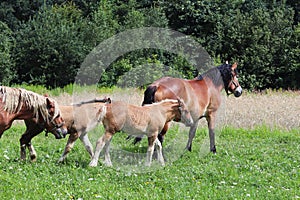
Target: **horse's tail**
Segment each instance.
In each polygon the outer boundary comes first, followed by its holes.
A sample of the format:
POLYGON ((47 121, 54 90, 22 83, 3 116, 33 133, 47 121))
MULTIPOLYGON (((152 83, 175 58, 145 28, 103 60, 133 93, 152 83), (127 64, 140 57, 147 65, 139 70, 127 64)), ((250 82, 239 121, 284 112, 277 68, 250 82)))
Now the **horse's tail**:
POLYGON ((149 104, 151 104, 155 102, 154 95, 155 97, 155 93, 157 90, 157 86, 149 85, 151 86, 148 86, 144 93, 144 99, 142 105, 149 104))

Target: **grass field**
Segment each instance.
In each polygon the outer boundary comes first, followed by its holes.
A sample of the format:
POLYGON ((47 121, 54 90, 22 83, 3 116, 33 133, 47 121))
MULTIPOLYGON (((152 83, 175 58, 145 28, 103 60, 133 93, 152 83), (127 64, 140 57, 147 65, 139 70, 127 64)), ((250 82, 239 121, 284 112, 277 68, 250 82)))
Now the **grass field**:
MULTIPOLYGON (((281 199, 300 199, 300 122, 299 93, 274 93, 261 95, 245 94, 241 99, 226 98, 225 107, 221 108, 216 140, 218 153, 214 155, 208 152, 208 138, 206 128, 201 124, 194 140, 192 153, 183 151, 187 136, 178 126, 174 126, 168 134, 164 145, 168 161, 165 167, 160 167, 154 161, 152 169, 122 163, 116 158, 112 160, 114 167, 110 168, 105 166, 99 162, 99 166, 95 168, 87 167, 90 159, 81 142, 77 142, 73 150, 69 155, 66 163, 62 164, 57 163, 67 139, 55 140, 51 134, 47 137, 41 134, 32 140, 38 155, 37 162, 33 163, 29 161, 23 162, 19 161, 19 138, 25 129, 22 124, 15 124, 12 128, 5 132, 0 140, 0 199, 7 199, 164 199, 281 199), (173 143, 178 136, 183 142, 173 143)), ((119 150, 138 152, 143 156, 145 151, 146 141, 136 147, 124 139, 126 135, 119 134, 112 140, 113 146, 111 156, 119 150)), ((94 145, 103 127, 99 127, 89 134, 94 145)), ((59 96, 57 100, 69 104, 70 96, 59 96)), ((140 95, 131 95, 129 101, 137 102, 140 95)), ((108 94, 116 98, 124 99, 123 95, 108 94)))

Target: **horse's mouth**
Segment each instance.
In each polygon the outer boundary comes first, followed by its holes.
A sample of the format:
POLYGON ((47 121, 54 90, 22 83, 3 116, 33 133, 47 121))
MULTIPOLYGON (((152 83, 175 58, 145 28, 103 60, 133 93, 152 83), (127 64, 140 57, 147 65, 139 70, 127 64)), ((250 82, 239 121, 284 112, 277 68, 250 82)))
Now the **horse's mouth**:
POLYGON ((234 96, 236 97, 240 97, 242 94, 242 88, 240 86, 237 88, 236 89, 234 92, 234 96))

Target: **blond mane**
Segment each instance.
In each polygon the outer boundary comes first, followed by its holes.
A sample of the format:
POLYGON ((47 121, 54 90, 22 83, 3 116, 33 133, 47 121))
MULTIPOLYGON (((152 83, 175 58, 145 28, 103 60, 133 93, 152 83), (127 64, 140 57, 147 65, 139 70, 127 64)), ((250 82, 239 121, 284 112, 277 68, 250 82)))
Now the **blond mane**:
POLYGON ((59 110, 56 101, 55 101, 51 99, 55 104, 55 112, 53 117, 51 117, 48 111, 47 106, 46 98, 43 96, 33 92, 23 89, 17 88, 13 88, 2 86, 0 86, 0 98, 2 99, 3 107, 4 110, 9 113, 17 113, 21 111, 22 106, 26 106, 28 109, 32 109, 33 111, 33 116, 38 119, 40 114, 44 121, 48 122, 50 118, 51 120, 56 118, 59 114, 59 110))

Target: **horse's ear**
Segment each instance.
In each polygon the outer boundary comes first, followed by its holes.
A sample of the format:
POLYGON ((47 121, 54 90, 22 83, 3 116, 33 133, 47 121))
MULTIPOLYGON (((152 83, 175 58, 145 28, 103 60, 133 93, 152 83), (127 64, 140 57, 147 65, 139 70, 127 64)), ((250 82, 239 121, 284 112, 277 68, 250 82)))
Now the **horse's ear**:
POLYGON ((42 96, 47 97, 48 97, 50 96, 46 93, 42 96))
POLYGON ((238 64, 237 63, 236 61, 233 65, 232 63, 232 68, 231 66, 232 70, 235 70, 236 69, 238 64))
POLYGON ((55 107, 54 101, 53 103, 49 98, 46 98, 47 109, 49 110, 50 109, 55 107))
POLYGON ((177 100, 180 108, 181 107, 183 106, 183 100, 181 98, 177 98, 177 100))

